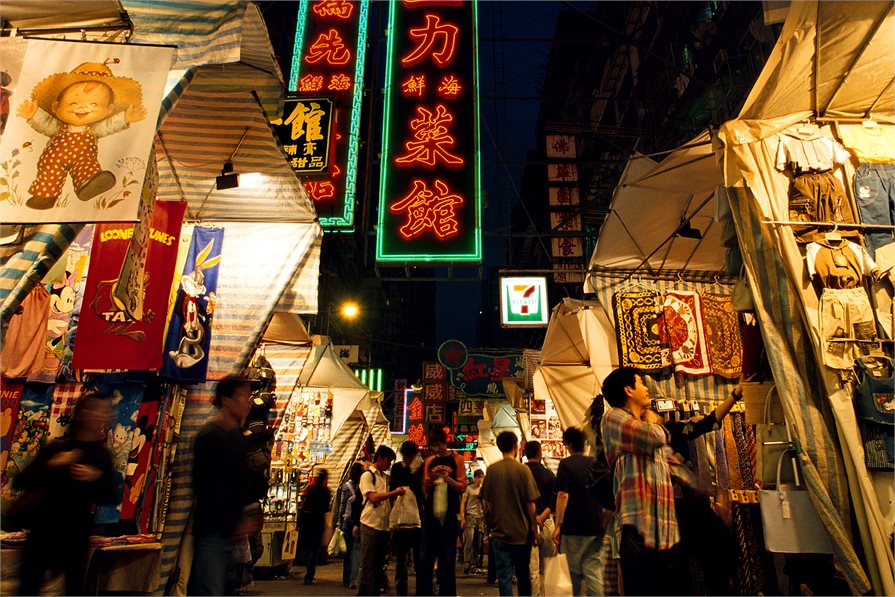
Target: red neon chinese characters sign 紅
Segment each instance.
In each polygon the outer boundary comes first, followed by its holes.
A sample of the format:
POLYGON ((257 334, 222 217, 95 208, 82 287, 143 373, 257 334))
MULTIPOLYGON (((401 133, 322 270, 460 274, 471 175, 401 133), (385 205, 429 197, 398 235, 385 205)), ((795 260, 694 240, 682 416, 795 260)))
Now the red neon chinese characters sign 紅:
POLYGON ((324 60, 329 64, 335 66, 343 66, 347 64, 351 58, 351 54, 338 31, 335 29, 331 29, 326 33, 321 33, 315 41, 309 46, 305 61, 310 64, 316 64, 324 60))
POLYGON ((396 158, 395 163, 400 166, 423 166, 434 169, 438 160, 444 165, 455 168, 462 167, 465 162, 464 158, 448 151, 455 145, 455 138, 449 134, 447 125, 454 121, 454 117, 444 105, 438 105, 434 112, 422 106, 417 107, 418 118, 410 120, 410 127, 415 140, 409 140, 404 143, 407 154, 396 158))
POLYGON ((353 3, 346 0, 322 0, 314 3, 312 9, 315 14, 321 18, 325 18, 332 17, 346 20, 350 18, 354 8, 353 3))
POLYGON ((433 191, 424 181, 415 178, 411 191, 389 207, 389 211, 397 214, 406 212, 407 220, 399 229, 401 236, 408 240, 412 239, 430 230, 441 240, 455 236, 459 230, 459 225, 456 215, 456 208, 464 203, 464 199, 459 195, 450 192, 448 186, 442 181, 435 178, 433 191))
POLYGON ((425 14, 425 25, 421 27, 408 29, 408 35, 418 44, 411 52, 401 59, 401 63, 405 68, 413 66, 422 61, 426 56, 430 55, 437 66, 442 68, 450 64, 454 57, 459 35, 459 28, 452 24, 442 24, 440 16, 432 14, 425 14))

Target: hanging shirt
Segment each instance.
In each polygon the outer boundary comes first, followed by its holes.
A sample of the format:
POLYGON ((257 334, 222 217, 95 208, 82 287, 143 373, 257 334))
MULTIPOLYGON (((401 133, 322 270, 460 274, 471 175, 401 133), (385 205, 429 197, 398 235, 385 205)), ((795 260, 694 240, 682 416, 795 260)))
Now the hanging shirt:
POLYGON ((839 125, 839 132, 843 143, 858 159, 862 163, 881 163, 886 164, 895 163, 895 127, 891 126, 879 125, 875 127, 866 127, 862 125, 839 125))
POLYGON ((22 300, 20 313, 11 316, 0 356, 0 373, 9 378, 18 378, 38 373, 42 370, 45 360, 45 343, 50 304, 50 294, 43 285, 38 285, 22 300))
POLYGON ((776 158, 776 168, 782 172, 789 166, 795 176, 811 172, 824 172, 846 162, 850 159, 850 154, 838 143, 828 136, 817 131, 807 136, 800 135, 796 132, 786 132, 781 135, 776 158))
POLYGON ((823 240, 808 244, 806 250, 806 260, 810 276, 817 275, 825 288, 841 289, 846 288, 854 288, 860 285, 863 276, 872 274, 878 267, 864 248, 850 241, 843 239, 838 242, 823 240))

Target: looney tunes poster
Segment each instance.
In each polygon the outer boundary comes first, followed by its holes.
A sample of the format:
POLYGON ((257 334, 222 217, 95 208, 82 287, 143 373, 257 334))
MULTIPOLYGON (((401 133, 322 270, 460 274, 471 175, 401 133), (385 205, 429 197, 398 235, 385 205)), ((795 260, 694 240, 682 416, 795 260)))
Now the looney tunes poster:
POLYGON ((195 227, 170 324, 164 350, 164 363, 160 372, 162 376, 185 382, 206 382, 211 329, 214 313, 221 251, 224 237, 224 230, 219 228, 195 227))
POLYGON ((158 113, 175 48, 165 47, 30 39, 0 144, 0 173, 6 184, 0 190, 0 219, 6 223, 133 221, 137 219, 138 206, 147 163, 150 158, 158 113))
POLYGON ((178 241, 185 208, 185 203, 159 201, 153 208, 143 285, 144 296, 142 318, 135 320, 113 293, 120 277, 121 267, 135 226, 119 224, 98 224, 95 230, 86 290, 78 320, 78 330, 74 346, 72 366, 76 370, 105 369, 150 370, 162 366, 162 349, 164 337, 164 318, 177 255, 178 241))

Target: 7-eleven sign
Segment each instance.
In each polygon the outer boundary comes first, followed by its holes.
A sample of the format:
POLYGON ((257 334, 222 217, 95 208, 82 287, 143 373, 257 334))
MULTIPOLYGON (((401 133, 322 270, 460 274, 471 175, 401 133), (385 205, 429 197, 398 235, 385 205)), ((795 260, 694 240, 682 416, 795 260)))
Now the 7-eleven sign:
POLYGON ((513 278, 501 278, 501 324, 505 327, 543 327, 547 325, 549 316, 549 310, 547 302, 546 277, 513 278))

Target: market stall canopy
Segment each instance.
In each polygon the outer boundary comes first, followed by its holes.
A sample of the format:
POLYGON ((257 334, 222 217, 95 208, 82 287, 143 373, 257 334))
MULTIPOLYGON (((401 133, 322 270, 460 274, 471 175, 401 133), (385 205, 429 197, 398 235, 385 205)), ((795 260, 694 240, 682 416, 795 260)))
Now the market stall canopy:
POLYGON ((116 0, 60 0, 55 2, 39 3, 29 0, 4 0, 2 7, 2 18, 13 27, 33 33, 38 30, 57 31, 64 29, 75 31, 79 29, 105 28, 115 24, 122 25, 121 31, 127 30, 129 26, 121 17, 121 4, 116 0))
MULTIPOLYGON (((606 269, 633 270, 639 268, 646 273, 668 270, 722 271, 724 264, 724 253, 721 249, 721 228, 715 221, 716 200, 714 194, 721 181, 721 171, 716 162, 709 134, 707 130, 658 162, 637 154, 628 162, 614 191, 609 214, 601 227, 597 243, 589 264, 590 272, 606 269)), ((589 276, 585 284, 585 292, 595 292, 589 276)))
POLYGON ((187 220, 224 221, 315 222, 316 211, 302 184, 295 175, 269 125, 267 116, 250 89, 241 89, 237 81, 230 81, 231 91, 221 91, 221 85, 227 85, 225 73, 200 69, 159 130, 156 151, 159 169, 158 197, 162 200, 184 200, 188 203, 187 220), (221 174, 224 162, 232 162, 234 172, 240 174, 239 187, 217 191, 215 178, 221 174))
POLYGON ((370 391, 339 358, 334 351, 331 342, 327 338, 324 342, 316 345, 297 382, 298 387, 319 388, 332 388, 334 395, 332 421, 333 434, 337 432, 345 421, 357 410, 361 410, 362 416, 365 409, 369 407, 369 403, 364 403, 370 391))
POLYGON ((761 119, 801 112, 812 112, 819 116, 863 116, 873 113, 892 114, 895 110, 895 59, 895 15, 892 2, 811 2, 790 2, 789 13, 778 41, 739 115, 739 119, 761 119))
POLYGON ((600 381, 617 366, 616 338, 613 325, 598 301, 586 301, 566 298, 553 309, 541 353, 541 364, 533 376, 535 398, 552 400, 563 427, 576 426, 581 424, 594 397, 600 393, 600 381))
POLYGON ((277 310, 273 314, 271 320, 262 338, 262 342, 282 344, 302 345, 311 344, 311 339, 299 315, 295 313, 282 311, 277 310))

